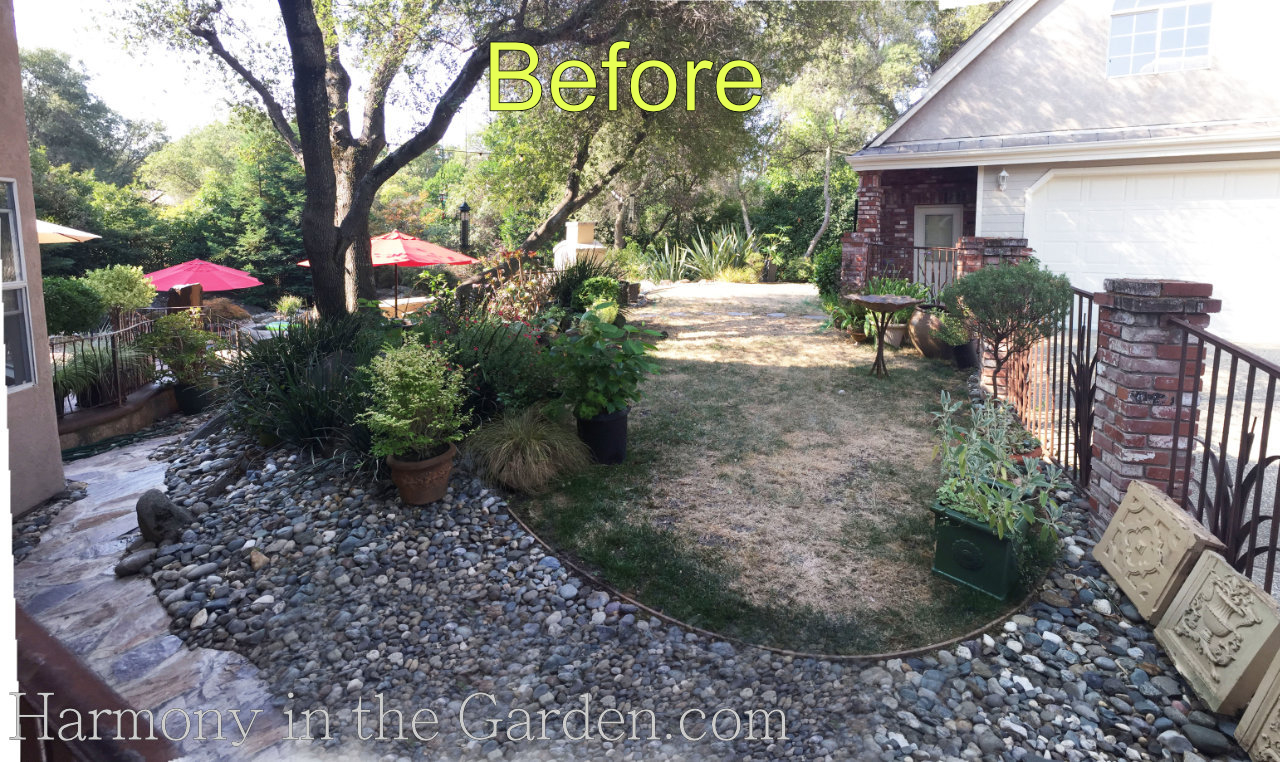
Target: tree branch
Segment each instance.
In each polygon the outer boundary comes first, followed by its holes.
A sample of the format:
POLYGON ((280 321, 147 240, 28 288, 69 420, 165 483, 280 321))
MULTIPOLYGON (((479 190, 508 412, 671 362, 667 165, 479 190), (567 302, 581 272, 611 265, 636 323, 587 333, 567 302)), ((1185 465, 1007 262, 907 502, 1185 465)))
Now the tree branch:
POLYGON ((194 36, 205 41, 213 55, 220 59, 238 75, 260 98, 272 123, 283 139, 293 155, 299 162, 303 161, 302 151, 296 134, 280 103, 264 82, 258 78, 235 56, 226 49, 209 19, 204 18, 189 24, 188 31, 194 36))

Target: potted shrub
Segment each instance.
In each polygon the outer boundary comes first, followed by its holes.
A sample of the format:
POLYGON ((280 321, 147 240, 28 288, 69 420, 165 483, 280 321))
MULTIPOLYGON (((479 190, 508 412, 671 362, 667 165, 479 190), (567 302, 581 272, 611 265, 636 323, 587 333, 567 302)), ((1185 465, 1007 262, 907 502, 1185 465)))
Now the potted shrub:
POLYGON ((212 391, 216 385, 216 373, 223 363, 217 351, 225 344, 216 334, 201 327, 198 308, 168 314, 155 320, 150 332, 141 336, 138 342, 140 348, 155 355, 167 368, 175 383, 174 390, 179 408, 185 414, 201 413, 212 401, 212 391))
POLYGON ((1010 437, 1001 412, 992 413, 977 405, 970 410, 970 426, 959 425, 955 418, 961 406, 943 393, 943 411, 937 414, 942 453, 943 484, 936 493, 934 507, 936 544, 932 571, 943 577, 1001 599, 1006 598, 1017 580, 1020 547, 1037 528, 1043 539, 1050 539, 1058 528, 1061 509, 1053 495, 1064 483, 1059 468, 1030 459, 1019 468, 1010 454, 1010 437))
POLYGON ((402 346, 384 349, 362 370, 369 387, 369 407, 355 419, 369 430, 372 455, 385 458, 403 503, 416 505, 438 501, 446 492, 458 441, 468 432, 469 420, 464 411, 466 392, 462 371, 450 364, 442 352, 425 347, 410 336, 402 346))
POLYGON ((979 360, 978 349, 965 324, 962 319, 945 312, 940 319, 940 324, 935 333, 936 338, 944 344, 950 347, 952 359, 958 369, 967 370, 978 367, 979 360))
POLYGON ((565 397, 576 417, 579 436, 589 447, 596 463, 617 464, 625 462, 629 406, 641 397, 639 384, 645 374, 658 372, 656 364, 645 355, 653 347, 639 336, 657 336, 656 332, 638 329, 629 325, 619 327, 605 321, 597 310, 589 310, 581 316, 573 329, 557 337, 551 349, 560 371, 565 397))
POLYGON ((993 394, 998 397, 1001 372, 1009 358, 1029 350, 1039 341, 1053 334, 1070 309, 1072 296, 1071 284, 1066 277, 1042 269, 1036 260, 1030 259, 1018 264, 1007 264, 985 267, 957 279, 947 290, 945 295, 947 311, 964 319, 970 333, 979 339, 992 358, 994 366, 992 372, 993 394))

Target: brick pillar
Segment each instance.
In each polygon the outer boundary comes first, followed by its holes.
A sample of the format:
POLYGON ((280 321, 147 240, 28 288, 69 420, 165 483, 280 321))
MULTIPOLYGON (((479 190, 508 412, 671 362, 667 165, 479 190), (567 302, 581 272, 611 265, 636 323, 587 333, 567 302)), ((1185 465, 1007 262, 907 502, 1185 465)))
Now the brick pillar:
POLYGON ((881 171, 867 171, 859 174, 859 181, 857 203, 857 215, 856 232, 867 234, 869 241, 873 242, 882 241, 881 219, 884 192, 881 182, 881 171))
POLYGON ((868 274, 871 238, 868 234, 860 232, 845 233, 841 238, 842 258, 841 277, 842 293, 856 292, 864 286, 868 279, 868 274))
MULTIPOLYGON (((1104 518, 1111 517, 1132 480, 1139 479, 1166 489, 1174 456, 1186 444, 1186 437, 1194 437, 1199 412, 1190 407, 1192 393, 1198 389, 1204 365, 1204 350, 1195 336, 1188 337, 1186 374, 1181 373, 1183 330, 1168 324, 1169 317, 1179 317, 1200 328, 1208 325, 1210 314, 1220 311, 1221 300, 1211 299, 1212 284, 1167 280, 1106 279, 1104 293, 1095 296, 1098 312, 1098 361, 1093 442, 1092 478, 1088 490, 1092 508, 1104 518), (1174 423, 1178 394, 1183 396, 1182 420, 1174 423)), ((1186 486, 1176 474, 1171 496, 1181 498, 1186 486)))

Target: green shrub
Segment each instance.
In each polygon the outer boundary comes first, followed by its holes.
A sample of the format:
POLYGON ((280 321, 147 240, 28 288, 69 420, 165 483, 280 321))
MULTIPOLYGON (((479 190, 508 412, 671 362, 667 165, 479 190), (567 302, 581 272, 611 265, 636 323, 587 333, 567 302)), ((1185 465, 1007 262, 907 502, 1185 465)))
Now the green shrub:
POLYGON ((198 311, 193 309, 180 311, 165 315, 154 321, 151 331, 139 337, 138 345, 142 350, 154 354, 167 368, 179 384, 206 388, 212 385, 213 375, 223 362, 216 351, 224 344, 216 334, 201 328, 198 317, 198 311))
POLYGON ((560 335, 553 344, 552 351, 564 385, 565 397, 578 418, 589 419, 603 413, 618 412, 641 398, 639 383, 646 374, 658 372, 658 366, 645 355, 652 346, 637 337, 642 335, 655 336, 656 332, 638 329, 629 325, 619 327, 605 321, 594 311, 582 315, 573 331, 560 335))
POLYGON ((275 311, 290 319, 295 317, 305 309, 305 302, 300 296, 285 294, 280 297, 274 304, 275 311))
POLYGON ((375 356, 385 337, 373 316, 359 313, 339 319, 308 321, 288 326, 276 337, 247 344, 222 372, 231 424, 269 440, 326 451, 338 449, 365 451, 367 432, 355 425, 356 416, 364 410, 366 385, 357 370, 375 356))
POLYGON ((371 440, 370 453, 379 457, 389 456, 403 460, 423 460, 442 454, 450 443, 459 441, 466 435, 469 419, 463 410, 466 396, 463 373, 449 362, 440 351, 423 346, 411 335, 402 346, 382 350, 362 371, 368 388, 368 407, 355 419, 368 428, 371 440))
POLYGON ((1070 309, 1072 296, 1071 284, 1066 277, 1042 269, 1036 260, 1030 259, 1021 263, 985 267, 959 278, 946 289, 943 298, 949 312, 962 318, 971 334, 979 338, 993 359, 993 390, 998 397, 1000 373, 1009 358, 1029 350, 1039 341, 1051 335, 1070 309))
POLYGON ((95 331, 101 324, 105 309, 104 301, 93 288, 81 281, 62 277, 48 277, 43 280, 44 301, 48 330, 51 335, 62 335, 95 331))
POLYGON ((648 261, 644 247, 634 240, 627 244, 624 248, 612 250, 609 255, 611 260, 617 264, 628 280, 641 280, 647 277, 648 261))
POLYGON ((812 281, 818 288, 820 297, 827 298, 838 297, 842 288, 841 279, 842 255, 842 249, 838 244, 820 249, 814 254, 812 281))
POLYGON ((575 309, 575 295, 584 283, 594 278, 608 278, 620 281, 624 275, 621 267, 615 261, 604 259, 584 258, 556 273, 548 289, 551 304, 559 306, 569 312, 581 312, 581 309, 575 309))
POLYGON ((663 239, 661 250, 654 244, 648 245, 644 251, 644 277, 656 283, 664 281, 678 281, 688 277, 690 268, 687 249, 678 245, 673 246, 669 240, 663 239))
POLYGON ((444 351, 465 373, 469 392, 468 409, 476 417, 487 419, 510 407, 520 408, 555 395, 556 380, 545 349, 539 344, 537 331, 527 324, 507 321, 482 311, 472 314, 460 313, 450 309, 435 313, 421 321, 417 329, 427 345, 444 351))
POLYGON ((510 488, 528 494, 541 493, 555 479, 583 469, 591 463, 590 451, 573 430, 561 422, 550 419, 540 407, 532 406, 519 411, 509 411, 476 430, 467 440, 466 449, 475 456, 478 464, 489 477, 510 488))
POLYGON ((108 309, 119 311, 137 310, 151 305, 157 294, 155 287, 145 277, 141 267, 117 264, 87 272, 80 280, 94 290, 108 309))
POLYGON ((605 276, 599 276, 588 279, 577 290, 574 295, 572 307, 573 312, 580 313, 601 302, 618 302, 620 283, 617 279, 605 276))
POLYGON ((963 320, 944 311, 940 317, 940 325, 934 335, 942 342, 953 347, 966 344, 972 339, 963 320))
POLYGON ((700 227, 686 250, 688 268, 695 277, 713 280, 721 278, 721 274, 727 269, 745 266, 748 260, 762 261, 755 235, 745 235, 740 228, 732 226, 724 226, 715 230, 707 237, 700 227))
POLYGON ((748 266, 727 267, 719 273, 719 280, 732 283, 755 283, 759 281, 758 271, 748 266))

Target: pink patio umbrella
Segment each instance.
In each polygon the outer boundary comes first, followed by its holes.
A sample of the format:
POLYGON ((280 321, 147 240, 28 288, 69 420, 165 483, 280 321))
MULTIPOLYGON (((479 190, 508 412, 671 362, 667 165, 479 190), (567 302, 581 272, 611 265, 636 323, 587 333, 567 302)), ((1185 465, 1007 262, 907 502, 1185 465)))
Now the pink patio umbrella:
MULTIPOLYGON (((400 282, 398 268, 402 264, 409 266, 458 265, 474 263, 479 260, 436 244, 393 230, 392 232, 371 238, 371 258, 373 266, 392 265, 396 267, 395 276, 395 313, 398 317, 398 295, 400 282)), ((305 267, 310 267, 309 260, 304 260, 298 264, 305 267)))
POLYGON ((182 286, 199 283, 205 292, 222 291, 253 287, 263 285, 261 281, 243 271, 198 259, 194 259, 187 262, 150 273, 145 275, 158 290, 165 291, 176 286, 182 286))

